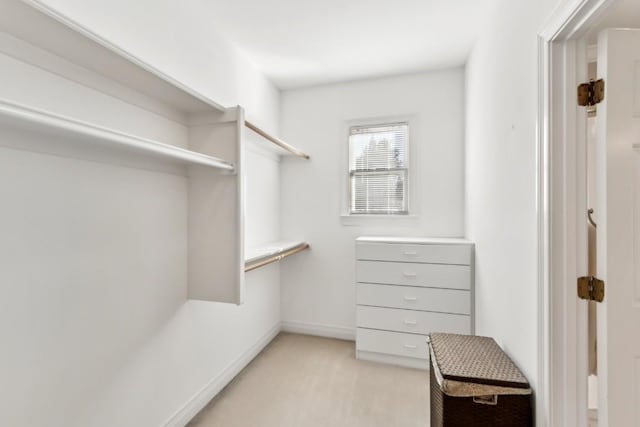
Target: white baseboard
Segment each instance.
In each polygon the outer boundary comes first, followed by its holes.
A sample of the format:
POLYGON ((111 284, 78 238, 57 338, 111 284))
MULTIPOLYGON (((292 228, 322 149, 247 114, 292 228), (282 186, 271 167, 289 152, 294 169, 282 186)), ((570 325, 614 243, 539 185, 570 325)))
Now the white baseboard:
POLYGON ((228 366, 218 375, 210 380, 209 383, 198 392, 180 409, 164 423, 163 427, 184 427, 196 415, 243 369, 277 336, 282 327, 278 324, 271 329, 249 349, 237 359, 228 366))
POLYGON ((342 340, 355 341, 355 328, 352 328, 341 326, 328 325, 309 323, 290 321, 282 321, 281 326, 282 331, 286 332, 309 335, 340 339, 342 340))

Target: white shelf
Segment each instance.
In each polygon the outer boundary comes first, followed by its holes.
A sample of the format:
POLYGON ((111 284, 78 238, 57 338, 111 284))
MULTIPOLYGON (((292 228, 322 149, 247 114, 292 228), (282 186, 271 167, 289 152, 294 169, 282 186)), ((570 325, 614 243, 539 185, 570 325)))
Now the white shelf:
POLYGON ((133 151, 154 157, 167 159, 184 164, 194 164, 217 168, 233 172, 235 168, 234 164, 218 158, 178 147, 127 134, 114 130, 98 126, 8 102, 0 99, 0 122, 2 126, 24 128, 45 133, 52 133, 74 139, 80 137, 83 144, 95 144, 117 151, 133 151))
POLYGON ((249 249, 248 248, 245 254, 245 271, 249 271, 262 266, 275 262, 299 252, 307 249, 311 246, 306 242, 274 242, 263 246, 249 249))
MULTIPOLYGON (((214 112, 223 113, 226 109, 214 101, 192 90, 159 70, 127 52, 88 29, 74 22, 67 17, 51 9, 37 0, 12 0, 3 2, 3 12, 0 16, 0 30, 31 44, 42 48, 54 55, 89 71, 102 76, 109 80, 123 85, 188 115, 214 112)), ((92 86, 97 82, 93 79, 88 79, 80 74, 74 77, 86 80, 82 83, 92 86)), ((56 68, 60 65, 50 60, 45 66, 53 71, 50 67, 56 68)), ((22 54, 15 51, 16 56, 22 54)))

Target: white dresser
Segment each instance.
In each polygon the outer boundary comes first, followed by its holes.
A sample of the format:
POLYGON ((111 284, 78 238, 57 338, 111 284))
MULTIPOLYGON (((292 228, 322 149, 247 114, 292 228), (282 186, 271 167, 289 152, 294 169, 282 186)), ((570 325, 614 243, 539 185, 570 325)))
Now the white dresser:
POLYGON ((426 335, 432 332, 474 334, 474 244, 462 239, 373 237, 359 237, 356 241, 356 305, 357 315, 356 358, 419 368, 428 369, 428 358, 426 335))

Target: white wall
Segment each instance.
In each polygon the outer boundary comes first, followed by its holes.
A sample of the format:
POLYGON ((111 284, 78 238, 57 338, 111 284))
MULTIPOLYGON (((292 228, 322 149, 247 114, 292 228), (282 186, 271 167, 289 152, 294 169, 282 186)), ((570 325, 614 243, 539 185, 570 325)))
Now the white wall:
POLYGON ((355 324, 355 237, 362 235, 462 236, 463 232, 463 180, 464 77, 462 68, 427 73, 325 86, 282 92, 282 134, 285 139, 310 154, 311 160, 288 159, 281 164, 281 191, 282 203, 281 228, 285 239, 306 239, 311 245, 311 250, 282 261, 282 316, 286 326, 292 329, 327 333, 344 337, 353 337, 355 324), (416 218, 399 219, 351 221, 340 218, 343 211, 341 196, 348 186, 347 161, 347 121, 412 116, 410 126, 413 176, 410 185, 416 190, 413 196, 416 218))
MULTIPOLYGON (((3 239, 10 238, 16 245, 2 245, 3 256, 0 334, 2 338, 0 404, 0 424, 19 427, 44 426, 147 426, 180 425, 191 404, 224 384, 215 379, 227 379, 234 362, 253 351, 280 326, 279 267, 275 265, 248 274, 245 306, 186 301, 186 180, 180 175, 2 149, 2 195, 4 208, 2 215, 3 239), (117 253, 117 244, 132 242, 117 253), (24 179, 24 171, 39 172, 24 179)), ((247 117, 268 130, 278 132, 279 92, 264 76, 212 30, 194 2, 44 0, 45 3, 197 91, 227 106, 242 104, 247 110, 247 117)), ((279 166, 276 159, 251 150, 247 152, 247 246, 279 238, 279 166)), ((22 140, 31 136, 2 133, 1 137, 22 140)))
POLYGON ((466 236, 476 242, 476 326, 478 334, 493 336, 524 372, 532 384, 536 385, 538 373, 537 312, 536 174, 537 54, 537 33, 557 2, 553 0, 536 1, 516 0, 501 0, 492 18, 472 53, 466 67, 466 236))

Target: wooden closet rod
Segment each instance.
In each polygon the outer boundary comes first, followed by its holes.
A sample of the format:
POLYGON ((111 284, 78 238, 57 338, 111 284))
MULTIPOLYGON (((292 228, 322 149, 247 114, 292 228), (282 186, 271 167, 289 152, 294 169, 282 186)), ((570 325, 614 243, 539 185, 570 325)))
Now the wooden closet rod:
POLYGON ((245 272, 251 271, 258 268, 281 260, 285 258, 307 249, 311 246, 307 243, 302 243, 297 246, 287 250, 273 254, 267 256, 245 264, 245 272))
POLYGON ((297 156, 301 157, 305 159, 309 159, 311 157, 309 155, 303 152, 288 144, 280 139, 269 134, 252 123, 245 120, 245 126, 273 143, 283 149, 297 156))

